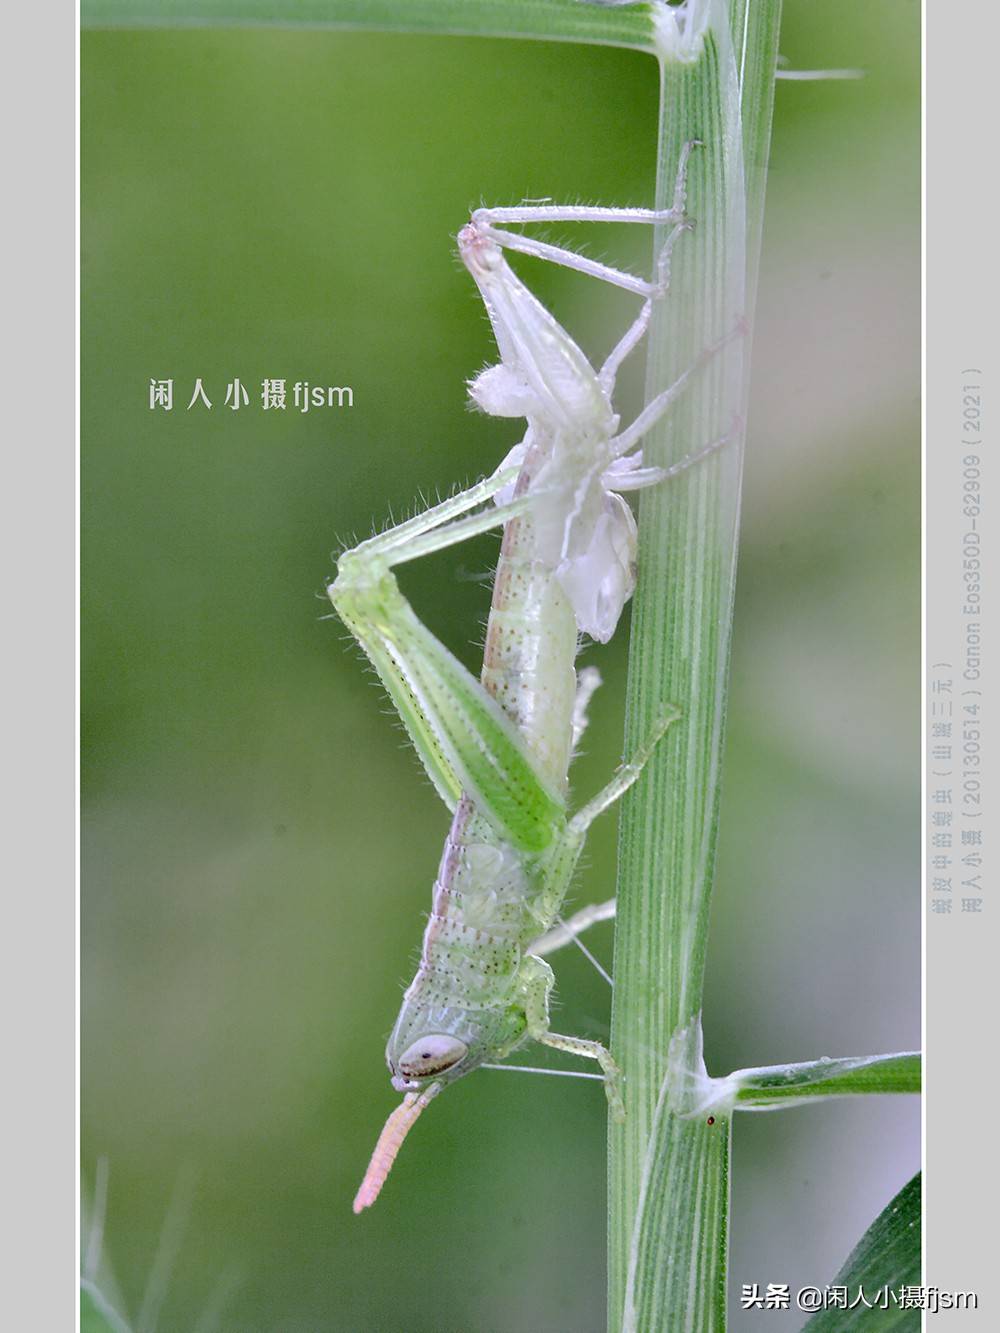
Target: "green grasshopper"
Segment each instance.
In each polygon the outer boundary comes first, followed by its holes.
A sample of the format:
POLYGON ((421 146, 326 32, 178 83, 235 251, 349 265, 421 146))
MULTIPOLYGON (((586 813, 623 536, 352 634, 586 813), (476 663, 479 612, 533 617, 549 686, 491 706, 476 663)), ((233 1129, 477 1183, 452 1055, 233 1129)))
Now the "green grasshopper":
POLYGON ((386 1122, 353 1205, 356 1214, 375 1201, 405 1135, 425 1106, 452 1080, 504 1057, 530 1039, 599 1062, 612 1116, 624 1117, 620 1072, 607 1049, 597 1041, 554 1033, 548 1024, 553 971, 529 946, 557 923, 590 824, 632 785, 677 710, 666 706, 647 741, 599 793, 571 817, 567 808, 569 764, 586 723, 586 705, 600 678, 592 668, 575 673, 580 634, 606 642, 634 588, 637 529, 621 492, 661 482, 723 443, 715 440, 668 469, 644 466, 637 445, 694 374, 695 366, 651 402, 624 431, 611 404, 617 370, 648 329, 654 302, 667 291, 672 244, 692 224, 684 208, 689 143, 682 154, 671 209, 653 210, 540 205, 477 210, 458 236, 459 252, 483 296, 502 360, 468 385, 473 402, 488 414, 526 418, 527 431, 492 477, 342 554, 328 596, 378 672, 431 780, 454 816, 438 872, 419 965, 385 1049, 393 1086, 406 1096, 386 1122), (501 525, 504 529, 479 682, 423 625, 398 589, 393 567, 501 525), (513 273, 503 250, 516 249, 579 270, 644 296, 642 311, 597 372, 571 337, 513 273), (670 224, 653 283, 504 228, 504 224, 570 220, 670 224))

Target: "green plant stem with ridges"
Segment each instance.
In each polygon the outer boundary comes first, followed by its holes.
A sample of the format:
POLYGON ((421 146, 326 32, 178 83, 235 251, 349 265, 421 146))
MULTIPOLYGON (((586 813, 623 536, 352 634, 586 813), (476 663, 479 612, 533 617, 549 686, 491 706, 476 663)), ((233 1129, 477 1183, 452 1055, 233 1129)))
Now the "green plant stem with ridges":
MULTIPOLYGON (((729 1117, 693 1118, 678 1107, 685 1070, 667 1061, 672 1038, 682 1028, 698 1036, 719 800, 719 785, 738 525, 742 433, 750 339, 743 336, 716 358, 644 446, 647 461, 663 464, 728 431, 730 442, 713 457, 672 484, 644 493, 640 503, 640 574, 634 609, 628 691, 627 752, 639 744, 666 701, 684 710, 622 808, 611 1047, 625 1073, 628 1120, 609 1129, 609 1329, 723 1329, 726 1324, 729 1117)), ((657 203, 668 204, 680 148, 694 138, 704 144, 691 158, 689 209, 697 227, 675 247, 671 293, 657 313, 650 348, 647 397, 659 391, 753 310, 781 0, 718 0, 706 38, 694 63, 663 61, 657 203)), ((691 1040, 686 1073, 697 1075, 701 1040, 691 1040)))

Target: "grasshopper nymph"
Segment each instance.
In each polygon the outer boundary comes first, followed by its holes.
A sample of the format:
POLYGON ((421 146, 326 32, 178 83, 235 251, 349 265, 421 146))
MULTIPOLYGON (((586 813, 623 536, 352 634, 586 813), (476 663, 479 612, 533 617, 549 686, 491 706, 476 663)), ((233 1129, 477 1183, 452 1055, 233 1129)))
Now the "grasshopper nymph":
POLYGON ((622 431, 612 403, 616 373, 649 326, 653 303, 667 291, 671 248, 691 223, 684 206, 689 143, 682 154, 670 210, 537 206, 477 210, 458 236, 460 255, 481 290, 502 360, 469 383, 473 402, 490 414, 526 418, 525 436, 490 478, 343 554, 328 593, 338 613, 374 664, 434 784, 454 816, 439 867, 418 971, 407 991, 385 1052, 393 1086, 406 1096, 387 1121, 354 1204, 355 1213, 374 1203, 409 1125, 444 1086, 485 1063, 501 1059, 530 1039, 599 1062, 612 1115, 624 1117, 620 1072, 600 1042, 551 1032, 548 1011, 554 973, 528 946, 556 923, 590 824, 636 780, 653 747, 678 712, 666 704, 650 736, 597 795, 571 817, 567 809, 568 770, 598 673, 574 669, 581 634, 608 641, 634 586, 637 530, 622 492, 661 482, 723 442, 708 443, 669 469, 646 467, 636 446, 698 368, 693 366, 622 431), (476 680, 418 619, 397 586, 392 567, 500 525, 504 528, 488 623, 481 680, 476 680), (577 269, 643 296, 643 309, 599 370, 510 269, 503 250, 516 249, 577 269), (570 220, 670 224, 653 283, 503 228, 508 224, 570 220))

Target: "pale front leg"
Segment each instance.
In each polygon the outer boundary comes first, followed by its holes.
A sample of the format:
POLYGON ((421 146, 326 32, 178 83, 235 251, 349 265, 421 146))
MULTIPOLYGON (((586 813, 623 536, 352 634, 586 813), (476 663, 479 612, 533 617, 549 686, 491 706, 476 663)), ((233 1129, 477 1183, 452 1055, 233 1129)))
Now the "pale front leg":
POLYGON ((582 669, 577 675, 577 688, 572 718, 572 744, 575 750, 588 726, 587 709, 591 698, 601 683, 601 676, 596 668, 589 666, 582 669))
POLYGON ((669 289, 671 252, 676 239, 693 225, 689 220, 679 221, 670 232, 661 250, 657 263, 657 281, 644 303, 639 315, 606 359, 599 373, 599 381, 609 397, 613 392, 618 371, 624 361, 640 342, 648 330, 652 315, 654 300, 664 297, 669 289))
POLYGON ((557 950, 576 940, 591 926, 614 918, 616 914, 616 899, 612 898, 602 903, 589 905, 580 909, 564 921, 560 922, 530 943, 528 951, 532 955, 541 957, 557 950))
POLYGON ((636 781, 650 758, 657 744, 672 723, 680 717, 680 709, 672 706, 665 709, 646 742, 637 749, 622 765, 608 784, 579 811, 568 823, 567 836, 582 843, 590 824, 621 797, 636 781))
POLYGON ((523 998, 528 1034, 537 1041, 550 1047, 598 1061, 604 1076, 604 1086, 612 1118, 619 1122, 625 1120, 625 1109, 622 1093, 622 1073, 607 1048, 597 1041, 558 1034, 551 1031, 549 1025, 549 998, 554 982, 554 976, 549 965, 539 958, 529 955, 522 961, 519 979, 523 988, 523 998))
POLYGON ((642 466, 642 450, 617 458, 602 475, 602 482, 607 490, 622 493, 643 489, 660 484, 681 474, 728 444, 738 431, 740 423, 736 418, 730 431, 687 454, 676 462, 666 467, 642 466))
POLYGON ((577 205, 527 204, 510 207, 479 208, 472 213, 472 224, 481 235, 487 235, 501 246, 564 266, 649 298, 661 295, 664 278, 664 260, 661 254, 656 280, 651 282, 567 249, 505 230, 504 224, 527 224, 539 222, 607 222, 661 225, 671 223, 689 225, 685 210, 688 161, 694 148, 700 146, 700 141, 692 140, 684 145, 680 154, 672 206, 666 209, 577 205))
POLYGON ((694 363, 681 373, 675 381, 647 404, 633 422, 611 441, 612 452, 617 459, 632 451, 656 423, 666 412, 695 376, 731 343, 747 335, 748 327, 746 320, 741 316, 732 329, 702 351, 694 363))

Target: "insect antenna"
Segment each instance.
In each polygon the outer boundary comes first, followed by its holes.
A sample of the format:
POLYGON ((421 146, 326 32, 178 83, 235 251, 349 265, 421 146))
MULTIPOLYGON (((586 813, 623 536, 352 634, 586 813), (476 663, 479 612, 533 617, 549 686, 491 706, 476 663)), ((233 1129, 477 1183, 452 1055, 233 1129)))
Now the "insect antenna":
POLYGON ((485 1069, 567 1077, 591 1080, 604 1081, 604 1075, 582 1071, 516 1065, 497 1063, 483 1063, 478 1068, 485 1069))
MULTIPOLYGON (((583 942, 577 933, 573 933, 571 937, 572 941, 579 949, 598 973, 613 990, 614 984, 613 978, 595 956, 583 942)), ((567 923, 562 917, 557 915, 554 919, 558 925, 565 927, 567 923)))

